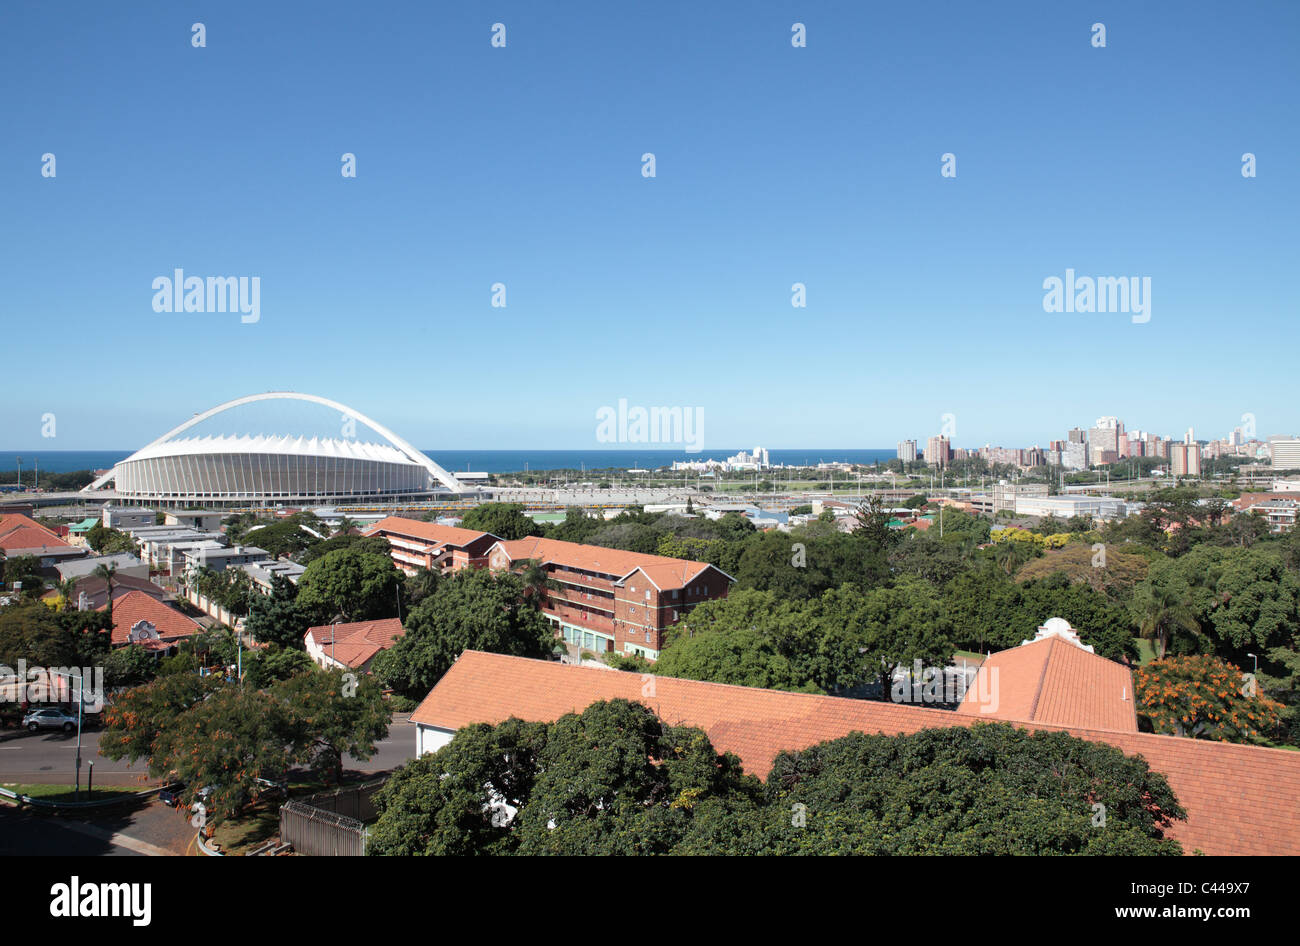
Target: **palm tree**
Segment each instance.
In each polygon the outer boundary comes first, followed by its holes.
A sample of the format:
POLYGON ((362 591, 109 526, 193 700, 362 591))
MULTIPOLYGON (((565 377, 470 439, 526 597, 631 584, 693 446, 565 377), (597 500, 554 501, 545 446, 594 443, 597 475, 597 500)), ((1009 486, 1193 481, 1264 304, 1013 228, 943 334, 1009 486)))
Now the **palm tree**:
POLYGON ((996 544, 994 551, 995 560, 1000 568, 1009 576, 1016 570, 1020 560, 1020 551, 1016 546, 1015 540, 1005 540, 996 544))
POLYGON ((1200 632, 1200 627, 1192 611, 1185 602, 1185 598, 1172 588, 1162 586, 1148 587, 1141 592, 1136 602, 1140 637, 1153 640, 1158 644, 1158 660, 1165 657, 1172 635, 1181 629, 1194 634, 1200 632))
POLYGON ((107 590, 107 610, 110 627, 112 626, 113 594, 114 577, 118 566, 114 563, 98 565, 93 574, 106 582, 107 590))
POLYGON ((524 596, 535 600, 536 605, 540 609, 546 605, 549 595, 549 591, 560 588, 559 583, 550 578, 542 562, 531 558, 525 562, 520 572, 524 582, 524 596))
POLYGON ((76 592, 77 579, 74 576, 57 582, 57 588, 60 596, 63 602, 62 611, 70 610, 73 606, 73 596, 76 592))

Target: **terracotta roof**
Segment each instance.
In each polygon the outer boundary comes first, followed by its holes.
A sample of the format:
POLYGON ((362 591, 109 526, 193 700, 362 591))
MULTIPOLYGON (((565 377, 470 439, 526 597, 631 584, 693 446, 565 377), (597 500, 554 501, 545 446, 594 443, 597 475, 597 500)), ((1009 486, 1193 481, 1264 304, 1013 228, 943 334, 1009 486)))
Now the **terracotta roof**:
POLYGON ((405 633, 399 618, 317 626, 307 630, 305 637, 311 640, 334 660, 350 667, 361 667, 367 664, 375 655, 389 647, 405 633))
MULTIPOLYGON (((127 644, 131 627, 140 621, 147 621, 154 626, 162 640, 171 641, 190 636, 202 630, 200 625, 182 613, 142 591, 132 590, 119 596, 115 594, 113 604, 113 619, 112 644, 117 645, 127 644)), ((108 605, 95 609, 104 610, 108 605)))
POLYGON ((0 548, 9 553, 20 550, 51 549, 69 549, 73 547, 54 533, 38 525, 33 527, 24 525, 10 530, 0 536, 0 548))
POLYGON ((15 529, 25 527, 50 531, 28 516, 20 513, 5 513, 0 515, 0 537, 2 537, 15 529))
POLYGON ((661 589, 682 587, 710 568, 716 568, 712 564, 536 537, 509 541, 500 541, 493 548, 501 548, 512 561, 537 560, 563 567, 591 571, 624 578, 639 569, 661 589))
POLYGON ((464 547, 486 536, 495 539, 498 538, 484 532, 393 516, 389 516, 366 529, 364 535, 371 536, 383 531, 420 539, 432 543, 464 547))
MULTIPOLYGON (((747 770, 765 778, 780 750, 797 750, 853 732, 907 734, 930 728, 973 725, 981 720, 969 715, 924 707, 742 687, 656 676, 649 696, 641 675, 466 650, 411 716, 415 722, 453 731, 472 722, 498 723, 512 716, 532 721, 551 721, 601 700, 621 698, 645 703, 671 724, 696 726, 705 730, 716 749, 736 753, 747 770)), ((1152 769, 1164 774, 1189 817, 1168 830, 1191 854, 1198 849, 1208 854, 1300 855, 1300 753, 1159 735, 1052 725, 1040 722, 1015 721, 1026 729, 1066 732, 1091 741, 1109 743, 1129 755, 1145 757, 1152 769)))
MULTIPOLYGON (((159 600, 165 600, 173 595, 167 590, 146 579, 128 575, 115 575, 113 582, 114 601, 132 591, 139 591, 159 600)), ((81 593, 85 593, 90 606, 98 610, 107 600, 107 584, 105 580, 92 574, 76 579, 73 594, 74 604, 81 593)))
POLYGON ((1031 721, 1090 729, 1137 732, 1137 725, 1132 674, 1128 667, 1087 651, 1063 638, 1052 636, 996 653, 985 660, 956 712, 984 719, 1031 721))
POLYGON ((18 550, 45 548, 73 548, 54 532, 24 514, 16 513, 0 514, 0 548, 7 552, 18 550))

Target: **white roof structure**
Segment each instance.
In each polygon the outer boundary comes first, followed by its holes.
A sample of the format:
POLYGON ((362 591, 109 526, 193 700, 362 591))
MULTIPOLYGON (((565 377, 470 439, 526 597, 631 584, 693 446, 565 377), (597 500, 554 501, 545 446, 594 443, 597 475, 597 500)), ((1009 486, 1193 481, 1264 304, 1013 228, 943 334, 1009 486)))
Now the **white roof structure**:
POLYGON ((115 479, 118 491, 143 498, 197 499, 292 493, 301 497, 360 489, 368 493, 400 492, 433 487, 435 483, 458 494, 466 489, 455 477, 387 428, 338 402, 310 394, 284 391, 250 395, 232 400, 195 415, 139 450, 83 489, 93 493, 115 479), (385 442, 375 443, 344 439, 283 435, 222 435, 180 438, 181 434, 200 423, 236 407, 260 401, 302 401, 327 407, 371 428, 385 442), (346 475, 332 464, 305 462, 336 459, 369 466, 346 475), (281 459, 272 463, 243 464, 235 458, 269 456, 281 459), (331 490, 329 481, 321 482, 323 470, 325 477, 339 477, 338 490, 331 490), (311 474, 287 466, 289 461, 312 469, 311 474))
POLYGON ((346 440, 267 435, 210 436, 187 438, 152 444, 138 451, 127 459, 137 460, 171 456, 205 454, 258 453, 320 457, 340 457, 352 459, 414 464, 402 451, 390 445, 346 440))

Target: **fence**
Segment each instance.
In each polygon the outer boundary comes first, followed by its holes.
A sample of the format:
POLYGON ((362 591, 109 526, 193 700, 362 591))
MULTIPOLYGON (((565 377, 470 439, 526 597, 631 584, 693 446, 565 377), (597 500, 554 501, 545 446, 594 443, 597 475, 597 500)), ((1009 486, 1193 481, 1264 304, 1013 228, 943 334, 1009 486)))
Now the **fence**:
POLYGON ((314 795, 302 800, 309 806, 365 822, 374 819, 378 813, 373 801, 374 794, 386 783, 384 779, 314 795))
POLYGON ((302 800, 289 801, 280 808, 280 840, 292 845, 296 854, 312 856, 360 856, 365 854, 366 830, 363 822, 371 820, 378 814, 372 798, 385 782, 381 780, 318 794, 302 800))
POLYGON ((280 808, 280 839, 292 845, 297 854, 311 856, 361 856, 365 854, 366 832, 364 825, 356 819, 314 807, 298 801, 289 801, 280 808))

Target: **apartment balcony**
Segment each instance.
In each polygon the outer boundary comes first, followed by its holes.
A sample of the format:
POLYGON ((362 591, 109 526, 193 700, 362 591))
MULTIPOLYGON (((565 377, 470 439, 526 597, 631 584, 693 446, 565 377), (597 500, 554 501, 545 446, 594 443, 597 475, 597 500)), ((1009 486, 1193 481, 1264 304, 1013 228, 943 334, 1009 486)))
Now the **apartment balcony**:
POLYGON ((548 577, 556 581, 593 589, 603 590, 612 593, 616 591, 613 580, 599 578, 579 572, 558 568, 547 570, 548 577))
POLYGON ((616 633, 613 618, 605 618, 595 614, 552 604, 545 609, 545 613, 563 622, 574 626, 604 633, 611 636, 616 633))
POLYGON ((607 597, 597 594, 587 594, 580 590, 572 587, 563 586, 547 590, 547 597, 554 601, 569 601, 581 606, 613 612, 615 605, 614 597, 607 597))

